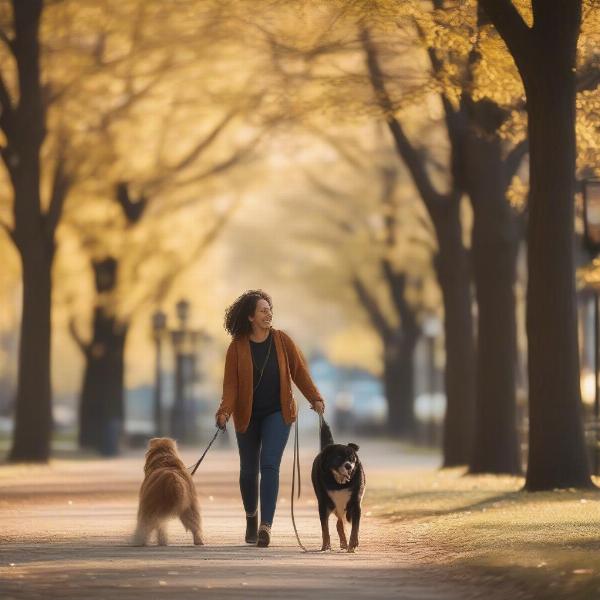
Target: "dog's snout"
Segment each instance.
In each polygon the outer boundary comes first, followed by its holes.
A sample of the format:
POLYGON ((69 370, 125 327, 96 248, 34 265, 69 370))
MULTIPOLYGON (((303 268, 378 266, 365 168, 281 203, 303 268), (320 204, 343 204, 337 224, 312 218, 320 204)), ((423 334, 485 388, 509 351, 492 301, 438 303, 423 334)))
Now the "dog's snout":
POLYGON ((350 471, 352 468, 352 464, 350 462, 346 462, 344 466, 346 470, 350 471))

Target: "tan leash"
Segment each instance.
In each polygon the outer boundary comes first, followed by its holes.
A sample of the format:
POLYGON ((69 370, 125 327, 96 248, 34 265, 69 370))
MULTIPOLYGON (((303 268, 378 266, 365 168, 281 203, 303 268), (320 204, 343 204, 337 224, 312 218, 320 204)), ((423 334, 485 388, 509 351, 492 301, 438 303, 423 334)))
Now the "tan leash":
POLYGON ((295 423, 295 431, 293 463, 293 471, 291 497, 291 516, 294 530, 299 547, 305 552, 309 551, 302 543, 300 539, 295 521, 294 512, 295 481, 297 470, 298 476, 298 499, 300 498, 301 486, 300 474, 299 453, 298 424, 298 414, 295 423))
MULTIPOLYGON (((300 498, 301 488, 300 463, 299 460, 299 438, 298 429, 299 413, 297 414, 295 424, 293 466, 293 471, 291 497, 291 516, 294 530, 299 547, 305 552, 310 552, 302 543, 300 539, 295 521, 294 510, 295 480, 297 471, 298 481, 298 499, 300 498)), ((323 416, 319 413, 319 436, 323 421, 323 416)), ((318 552, 318 550, 313 550, 312 552, 318 552)))

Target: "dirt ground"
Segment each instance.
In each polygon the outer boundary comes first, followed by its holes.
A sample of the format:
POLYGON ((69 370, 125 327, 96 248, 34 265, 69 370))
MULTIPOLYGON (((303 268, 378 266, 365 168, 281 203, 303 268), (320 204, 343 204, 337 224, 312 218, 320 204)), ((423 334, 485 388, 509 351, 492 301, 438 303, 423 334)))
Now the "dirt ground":
MULTIPOLYGON (((417 536, 412 536, 406 522, 373 511, 374 500, 389 497, 389 482, 412 473, 435 472, 439 458, 432 454, 407 454, 401 446, 379 442, 362 442, 360 454, 367 473, 367 491, 364 502, 359 551, 355 555, 338 550, 320 554, 320 528, 309 472, 315 450, 306 449, 302 451, 303 497, 296 503, 296 520, 303 543, 313 551, 304 554, 297 546, 290 517, 290 493, 292 448, 291 439, 282 465, 280 494, 270 548, 256 548, 242 542, 245 523, 237 482, 238 462, 234 447, 212 448, 195 477, 201 498, 206 546, 196 548, 178 521, 170 523, 168 547, 132 547, 129 540, 135 524, 137 493, 142 477, 142 451, 112 460, 55 460, 48 466, 0 466, 0 597, 4 600, 13 598, 118 599, 189 598, 329 598, 462 599, 517 599, 531 597, 518 585, 481 574, 467 576, 451 564, 443 564, 417 536)), ((189 449, 182 453, 187 464, 194 462, 198 452, 189 449)), ((336 529, 331 519, 332 540, 336 529)))

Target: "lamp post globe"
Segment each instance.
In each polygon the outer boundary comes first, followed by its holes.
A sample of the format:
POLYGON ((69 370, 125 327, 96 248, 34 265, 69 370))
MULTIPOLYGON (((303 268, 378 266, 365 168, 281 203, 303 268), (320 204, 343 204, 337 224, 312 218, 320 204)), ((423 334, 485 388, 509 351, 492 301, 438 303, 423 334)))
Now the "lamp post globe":
POLYGON ((155 374, 154 397, 153 407, 154 427, 154 433, 156 437, 161 437, 163 428, 162 425, 163 418, 162 412, 162 343, 163 335, 167 328, 167 318, 164 312, 159 309, 152 314, 152 328, 155 345, 155 374))

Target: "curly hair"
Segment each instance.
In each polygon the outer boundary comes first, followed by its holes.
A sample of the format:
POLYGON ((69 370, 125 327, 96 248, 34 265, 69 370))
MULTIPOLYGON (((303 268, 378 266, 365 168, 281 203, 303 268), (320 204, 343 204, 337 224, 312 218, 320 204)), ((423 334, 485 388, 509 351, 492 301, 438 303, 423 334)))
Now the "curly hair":
POLYGON ((225 313, 224 328, 233 338, 251 333, 252 329, 249 317, 254 315, 258 301, 262 299, 266 300, 272 310, 273 306, 271 297, 266 292, 260 290, 248 290, 240 296, 227 308, 225 313))

